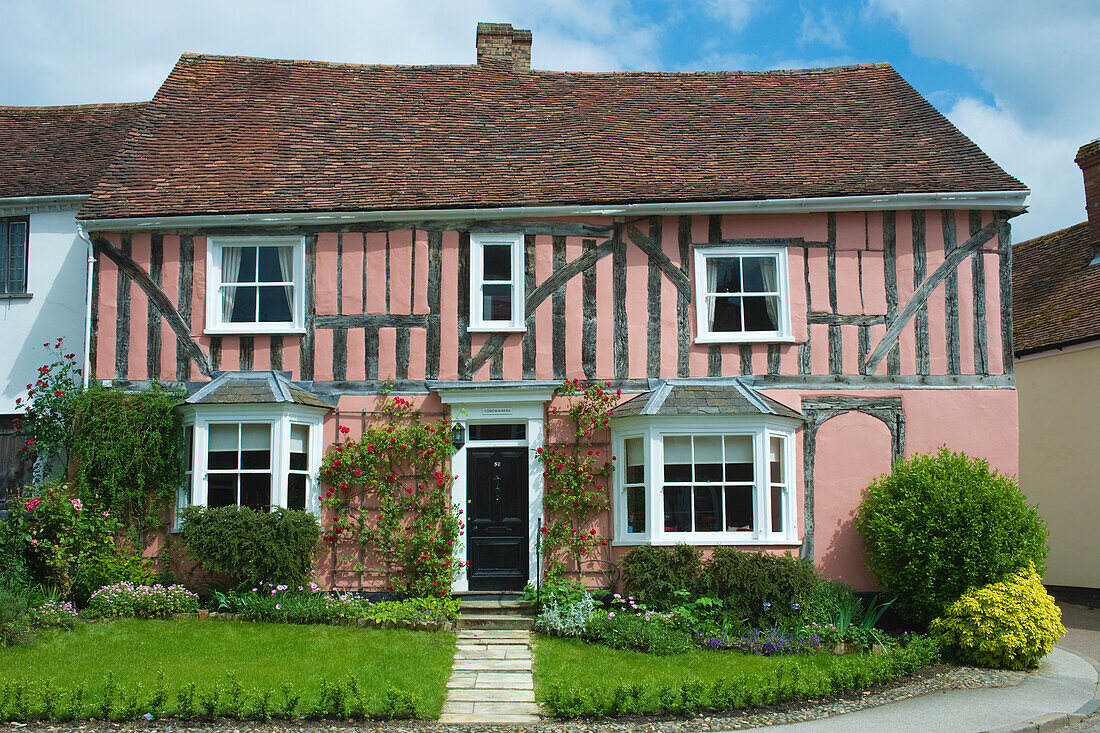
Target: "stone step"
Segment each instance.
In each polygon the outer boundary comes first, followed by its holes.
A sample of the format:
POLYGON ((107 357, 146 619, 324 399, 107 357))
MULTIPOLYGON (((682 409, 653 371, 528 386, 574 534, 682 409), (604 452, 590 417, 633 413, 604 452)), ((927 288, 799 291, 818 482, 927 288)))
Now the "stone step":
MULTIPOLYGON (((458 714, 467 715, 525 715, 538 717, 539 713, 538 705, 534 702, 490 701, 454 701, 448 700, 442 706, 442 715, 453 715, 458 714)), ((468 717, 464 720, 474 720, 468 717)))
POLYGON ((448 691, 447 700, 457 702, 516 702, 535 703, 534 691, 530 689, 455 688, 448 691))
POLYGON ((535 608, 533 604, 523 601, 507 599, 483 599, 469 600, 463 599, 460 603, 461 614, 495 614, 529 616, 534 618, 535 608))
POLYGON ((455 626, 459 630, 531 630, 534 625, 534 619, 529 617, 512 615, 484 614, 461 614, 455 626))
POLYGON ((495 644, 493 645, 485 645, 480 648, 469 648, 464 645, 459 645, 454 658, 455 660, 520 659, 532 660, 532 654, 530 649, 527 645, 495 644))
POLYGON ((530 630, 518 629, 461 629, 456 632, 459 643, 507 643, 511 641, 521 641, 525 643, 529 642, 531 634, 530 630))
POLYGON ((534 690, 533 678, 530 671, 480 671, 468 671, 458 670, 453 672, 447 684, 448 690, 455 689, 521 689, 534 690))

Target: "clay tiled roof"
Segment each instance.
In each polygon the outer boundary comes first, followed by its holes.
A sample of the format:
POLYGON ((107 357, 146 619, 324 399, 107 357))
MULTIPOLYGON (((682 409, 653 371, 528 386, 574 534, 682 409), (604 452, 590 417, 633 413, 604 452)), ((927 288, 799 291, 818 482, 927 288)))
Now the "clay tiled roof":
POLYGON ((146 103, 49 107, 0 107, 0 197, 90 194, 115 154, 133 122, 142 112, 146 103))
POLYGON ((158 92, 143 120, 84 208, 82 219, 216 213, 348 211, 761 199, 900 193, 1022 190, 1024 185, 998 167, 886 64, 791 72, 665 73, 517 73, 502 65, 413 67, 363 66, 184 54, 158 92))
POLYGON ((629 417, 641 415, 680 416, 721 415, 776 415, 784 417, 801 418, 800 414, 772 399, 755 391, 744 381, 728 379, 709 383, 685 383, 680 380, 665 382, 654 390, 644 393, 618 405, 614 410, 614 418, 629 417))
POLYGON ((327 401, 290 381, 288 377, 278 371, 247 371, 245 372, 224 372, 182 401, 187 404, 253 404, 294 403, 331 410, 333 406, 327 401))
POLYGON ((1013 279, 1014 351, 1018 355, 1100 338, 1100 264, 1090 265, 1094 255, 1086 222, 1063 230, 1017 244, 1013 248, 1012 281, 1013 279))

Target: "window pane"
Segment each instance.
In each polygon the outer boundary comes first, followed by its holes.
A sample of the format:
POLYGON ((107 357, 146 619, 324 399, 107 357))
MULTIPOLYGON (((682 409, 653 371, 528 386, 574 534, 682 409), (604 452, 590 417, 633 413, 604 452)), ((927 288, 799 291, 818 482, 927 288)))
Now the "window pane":
POLYGON ((640 438, 633 438, 624 440, 625 482, 629 484, 638 484, 644 482, 644 459, 643 440, 640 438))
POLYGON ((776 258, 770 257, 745 257, 741 258, 744 281, 744 292, 748 293, 771 292, 777 292, 776 258))
POLYGON ((732 332, 742 332, 741 305, 741 297, 715 297, 711 299, 710 330, 715 333, 732 332))
POLYGON ((227 311, 229 316, 228 321, 234 323, 251 323, 256 322, 256 306, 257 288, 253 286, 232 286, 223 288, 223 317, 227 311))
POLYGON ((783 468, 783 439, 778 437, 771 437, 769 443, 769 455, 770 481, 774 483, 784 483, 783 468))
POLYGON ((664 486, 664 530, 671 532, 691 532, 691 487, 671 486, 664 486))
POLYGON ((241 468, 246 469, 267 469, 271 467, 271 426, 266 424, 242 424, 241 429, 241 468))
POLYGON ((483 281, 512 281, 512 244, 485 244, 483 248, 483 281))
POLYGON ((691 460, 691 438, 686 436, 668 436, 663 439, 664 449, 664 481, 669 482, 688 482, 692 481, 691 460))
POLYGON ((510 321, 512 317, 512 285, 483 285, 483 318, 488 321, 510 321))
POLYGON ((512 424, 477 424, 469 426, 468 439, 472 441, 497 440, 521 440, 526 438, 526 424, 520 423, 512 424))
POLYGON ((290 452, 303 454, 308 452, 309 425, 292 424, 290 430, 290 452))
POLYGON ((783 496, 785 492, 785 488, 778 486, 773 486, 771 489, 771 531, 778 533, 783 531, 784 525, 783 507, 784 505, 783 496))
POLYGON ((646 529, 645 492, 645 488, 640 486, 627 488, 626 493, 627 527, 627 533, 644 533, 646 529))
POLYGON ((239 426, 235 424, 217 424, 209 426, 208 437, 208 469, 236 469, 238 452, 238 432, 239 426))
POLYGON ((708 278, 707 293, 741 293, 741 281, 738 258, 724 258, 712 257, 707 259, 707 274, 708 278))
POLYGON ((754 482, 754 472, 752 438, 748 436, 726 436, 725 441, 725 479, 728 483, 732 481, 743 482, 754 482))
POLYGON ((779 301, 778 296, 753 296, 743 298, 745 331, 773 331, 778 330, 778 307, 779 301))
POLYGON ((259 252, 258 273, 260 282, 291 282, 293 278, 293 247, 262 246, 258 248, 259 252))
POLYGON ((695 531, 702 532, 721 531, 720 519, 721 515, 721 487, 715 486, 695 486, 694 491, 694 509, 695 531))
POLYGON ((306 476, 303 474, 290 474, 288 477, 288 488, 287 501, 289 509, 298 510, 305 510, 306 484, 306 476))
POLYGON ((291 306, 291 301, 293 286, 280 286, 259 287, 259 321, 268 323, 277 322, 289 322, 293 321, 291 306))
POLYGON ((241 490, 240 505, 254 509, 264 511, 270 510, 270 493, 271 479, 270 474, 240 474, 241 490))
POLYGON ((754 518, 753 486, 734 486, 725 488, 726 514, 726 531, 751 531, 754 527, 754 518))
POLYGON ((723 479, 722 456, 722 436, 698 436, 694 440, 695 481, 711 481, 720 483, 723 479))
POLYGON ((237 474, 208 474, 208 506, 213 508, 236 505, 237 501, 237 474))
POLYGON ((223 283, 251 283, 256 281, 256 247, 222 247, 222 271, 221 275, 223 283))

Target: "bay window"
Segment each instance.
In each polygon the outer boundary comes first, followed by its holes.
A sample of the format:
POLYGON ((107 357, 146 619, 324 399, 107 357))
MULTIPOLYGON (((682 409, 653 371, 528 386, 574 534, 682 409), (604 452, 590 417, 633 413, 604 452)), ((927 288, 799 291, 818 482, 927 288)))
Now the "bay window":
POLYGON ((790 544, 796 541, 793 472, 795 421, 779 417, 701 416, 695 418, 642 416, 618 419, 613 427, 613 444, 622 461, 615 475, 615 544, 670 544, 680 542, 703 544, 790 544))

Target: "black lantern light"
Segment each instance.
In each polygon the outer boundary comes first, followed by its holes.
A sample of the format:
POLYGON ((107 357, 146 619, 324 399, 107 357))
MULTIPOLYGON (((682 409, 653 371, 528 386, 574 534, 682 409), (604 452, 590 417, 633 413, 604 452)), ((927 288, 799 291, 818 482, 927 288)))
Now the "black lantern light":
POLYGON ((453 424, 451 434, 452 444, 456 450, 460 449, 464 446, 466 439, 466 430, 464 425, 460 422, 455 421, 453 424))

